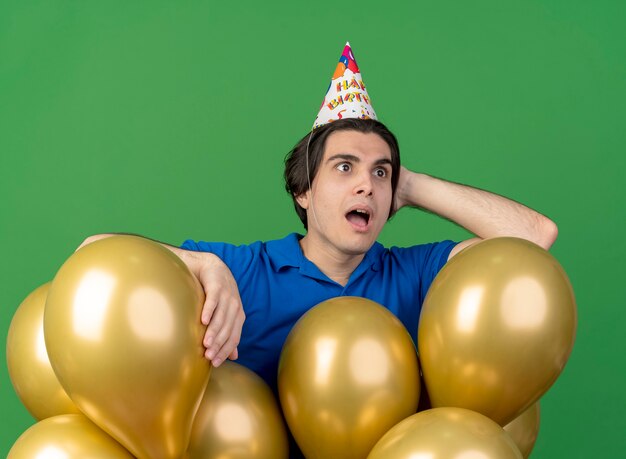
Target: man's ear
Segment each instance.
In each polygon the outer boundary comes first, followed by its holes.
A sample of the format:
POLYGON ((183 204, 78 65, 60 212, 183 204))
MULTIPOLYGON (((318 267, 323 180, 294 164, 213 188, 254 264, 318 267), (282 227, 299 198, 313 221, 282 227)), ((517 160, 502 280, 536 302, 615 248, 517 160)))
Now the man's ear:
POLYGON ((295 196, 295 198, 298 204, 304 209, 308 209, 309 197, 309 191, 307 191, 297 196, 295 196))

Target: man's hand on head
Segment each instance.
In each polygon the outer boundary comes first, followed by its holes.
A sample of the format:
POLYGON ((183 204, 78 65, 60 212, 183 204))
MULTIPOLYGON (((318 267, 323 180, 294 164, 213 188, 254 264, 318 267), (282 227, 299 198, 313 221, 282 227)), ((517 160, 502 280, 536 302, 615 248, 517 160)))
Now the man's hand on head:
POLYGON ((411 191, 411 180, 413 173, 407 169, 403 166, 401 166, 397 185, 394 197, 394 207, 395 211, 399 210, 403 207, 410 205, 412 205, 409 199, 411 191))

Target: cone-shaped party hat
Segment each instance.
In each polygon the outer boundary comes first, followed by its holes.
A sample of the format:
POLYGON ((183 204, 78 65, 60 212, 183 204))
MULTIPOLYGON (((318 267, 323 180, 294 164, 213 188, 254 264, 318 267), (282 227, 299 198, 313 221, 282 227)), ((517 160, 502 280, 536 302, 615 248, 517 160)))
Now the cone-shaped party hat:
POLYGON ((345 46, 336 68, 319 112, 314 123, 314 129, 333 121, 346 118, 377 119, 359 69, 348 41, 345 46))

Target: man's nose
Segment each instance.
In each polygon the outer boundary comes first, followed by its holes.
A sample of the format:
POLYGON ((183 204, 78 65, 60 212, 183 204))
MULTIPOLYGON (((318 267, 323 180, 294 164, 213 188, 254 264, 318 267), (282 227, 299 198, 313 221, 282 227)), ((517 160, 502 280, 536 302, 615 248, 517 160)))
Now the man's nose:
POLYGON ((371 196, 373 192, 373 186, 371 173, 367 172, 368 173, 363 173, 358 175, 358 180, 355 187, 355 194, 369 196, 371 196))

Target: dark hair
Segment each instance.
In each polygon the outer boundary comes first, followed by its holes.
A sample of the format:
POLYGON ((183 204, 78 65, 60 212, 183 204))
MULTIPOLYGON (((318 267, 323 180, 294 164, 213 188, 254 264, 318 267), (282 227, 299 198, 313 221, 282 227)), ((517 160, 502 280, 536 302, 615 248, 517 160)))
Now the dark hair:
POLYGON ((400 171, 400 156, 398 143, 396 137, 385 125, 378 121, 370 119, 348 118, 337 120, 322 126, 305 135, 286 156, 284 174, 286 191, 290 194, 293 200, 295 209, 306 230, 308 228, 306 210, 299 205, 296 198, 307 191, 317 173, 324 154, 326 141, 331 133, 341 131, 353 131, 378 134, 389 146, 391 153, 391 162, 392 174, 391 178, 392 192, 392 202, 389 213, 389 219, 395 211, 393 204, 400 171), (308 149, 308 161, 309 177, 307 177, 307 147, 308 149))

